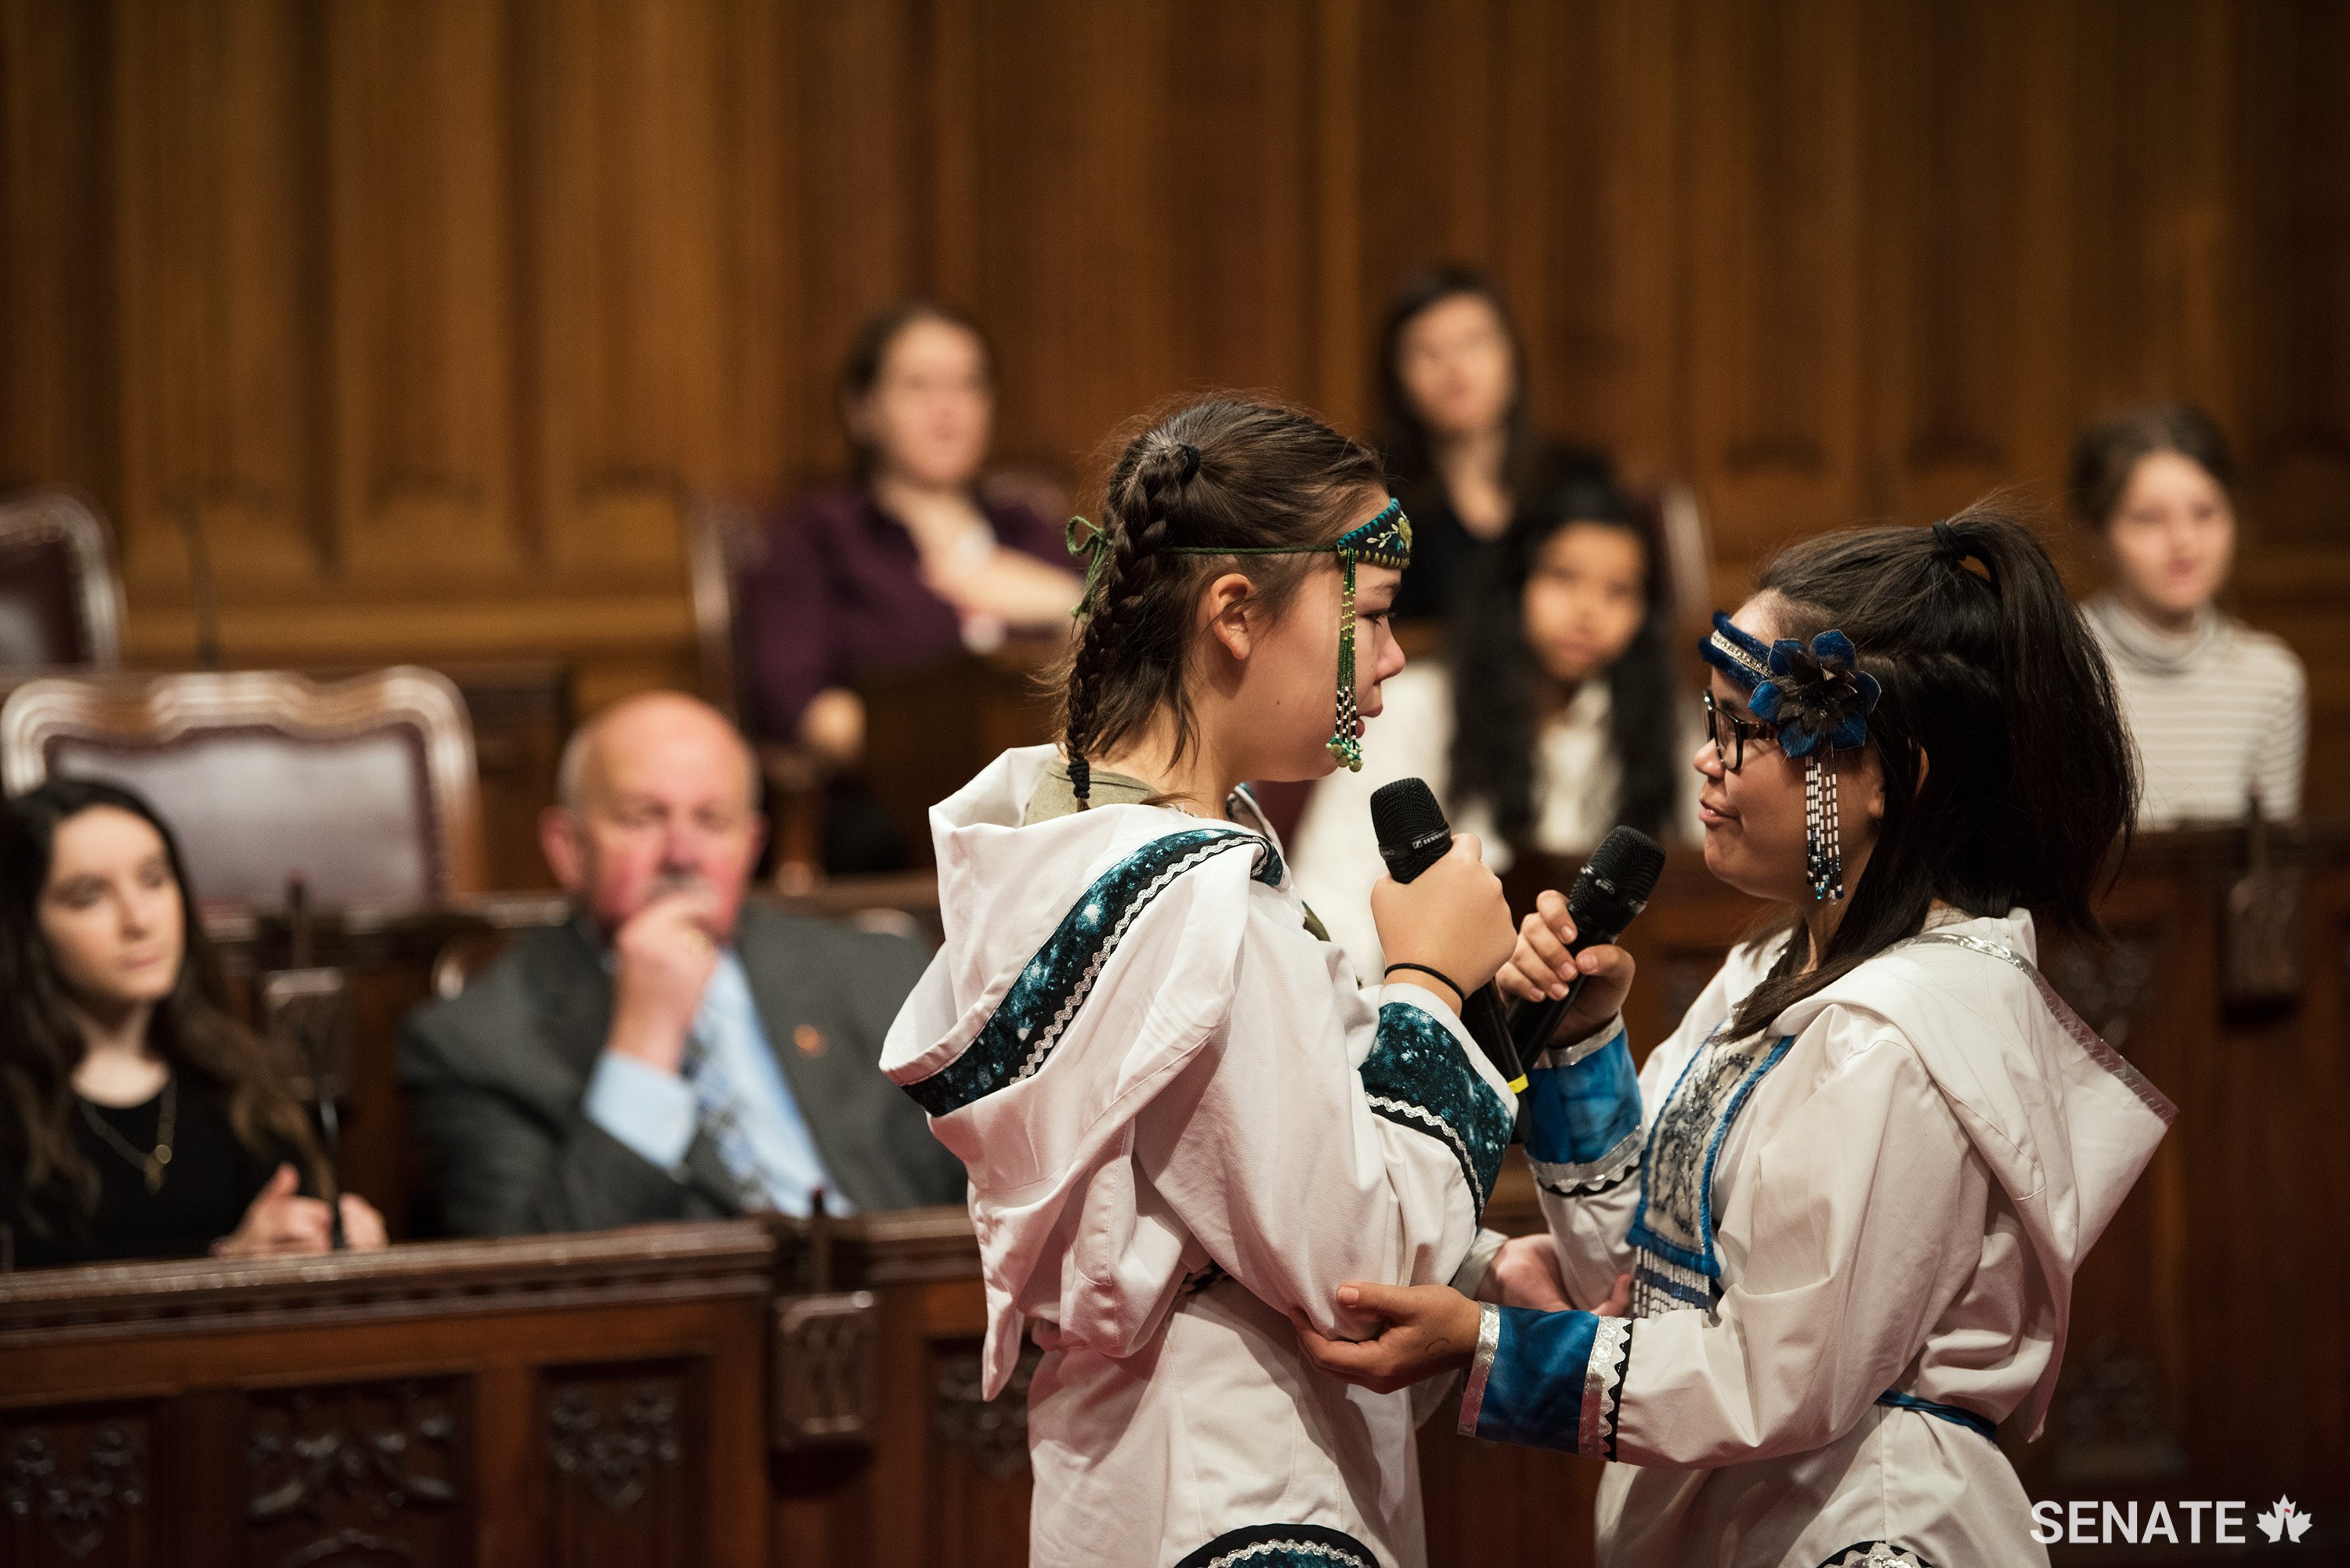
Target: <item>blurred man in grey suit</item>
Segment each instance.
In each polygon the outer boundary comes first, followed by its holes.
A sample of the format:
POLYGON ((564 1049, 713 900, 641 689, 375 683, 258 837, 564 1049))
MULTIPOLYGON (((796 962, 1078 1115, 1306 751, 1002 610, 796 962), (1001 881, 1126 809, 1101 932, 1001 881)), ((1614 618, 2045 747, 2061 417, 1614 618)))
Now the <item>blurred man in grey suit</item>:
POLYGON ((876 1070, 883 1035, 927 961, 918 944, 743 903, 766 826, 755 808, 756 759, 722 714, 681 693, 653 693, 619 704, 579 731, 565 752, 559 803, 542 819, 541 846, 576 909, 571 922, 527 936, 452 1000, 422 1006, 406 1021, 399 1067, 444 1221, 463 1235, 556 1231, 764 1210, 807 1214, 817 1190, 832 1213, 962 1200, 961 1164, 932 1137, 921 1112, 876 1070))

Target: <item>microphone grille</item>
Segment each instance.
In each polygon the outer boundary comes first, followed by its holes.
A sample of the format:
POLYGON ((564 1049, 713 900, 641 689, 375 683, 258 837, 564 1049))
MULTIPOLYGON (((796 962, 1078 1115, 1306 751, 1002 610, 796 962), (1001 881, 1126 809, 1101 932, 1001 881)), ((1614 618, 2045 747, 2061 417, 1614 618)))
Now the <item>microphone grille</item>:
POLYGON ((1449 833, 1449 824, 1433 793, 1422 779, 1409 776, 1381 786, 1371 795, 1370 811, 1377 837, 1383 847, 1406 845, 1430 834, 1449 833))
POLYGON ((1651 895, 1666 861, 1666 851, 1648 836, 1629 826, 1618 826, 1612 830, 1586 865, 1586 874, 1601 878, 1613 885, 1621 898, 1642 903, 1651 895))

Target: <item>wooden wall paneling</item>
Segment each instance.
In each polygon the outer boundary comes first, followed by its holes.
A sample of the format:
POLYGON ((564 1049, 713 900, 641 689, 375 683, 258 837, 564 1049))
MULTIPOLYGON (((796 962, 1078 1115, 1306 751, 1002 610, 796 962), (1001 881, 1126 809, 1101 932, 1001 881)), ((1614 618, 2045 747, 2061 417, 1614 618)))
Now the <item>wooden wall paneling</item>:
POLYGON ((104 6, 61 3, 0 6, 0 491, 73 475, 109 513, 118 509, 111 222, 109 207, 109 96, 106 64, 112 43, 104 6))
POLYGON ((1504 161, 1498 268, 1530 342, 1529 387, 1537 422, 1565 438, 1611 452, 1629 476, 1652 481, 1679 472, 1675 395, 1679 223, 1677 51, 1685 13, 1672 4, 1634 6, 1588 4, 1513 5, 1505 23, 1504 58, 1509 82, 1506 145, 1517 151, 1504 161))
POLYGON ((2350 497, 2350 167, 2339 154, 2350 142, 2350 102, 2340 90, 2341 62, 2350 57, 2350 10, 2321 2, 2248 8, 2236 16, 2243 36, 2236 83, 2242 132, 2233 176, 2243 212, 2234 229, 2239 350, 2238 419, 2251 535, 2271 549, 2314 548, 2338 555, 2345 549, 2345 497, 2350 497))
POLYGON ((991 196, 980 213, 977 309, 1006 339, 1000 389, 999 449, 1007 453, 1047 452, 1090 478, 1115 427, 1201 375, 1184 350, 1193 327, 1180 319, 1184 306, 1198 298, 1172 199, 1177 180, 1213 185, 1223 171, 1171 166, 1174 65, 1190 43, 1192 25, 1167 3, 1104 6, 1054 0, 1050 4, 986 12, 979 26, 981 182, 991 196))
POLYGON ((1864 16, 1863 73, 1866 91, 1868 209, 1862 252, 1867 303, 1866 510, 1917 524, 1948 514, 2019 476, 2048 446, 2035 430, 2064 422, 2046 389, 2063 380, 2054 345, 2032 331, 2046 315, 2040 296, 2061 295, 2063 273, 2032 244, 2034 196, 2045 196, 2030 177, 2033 153, 2064 138, 2056 105, 2031 98, 2033 64, 2052 50, 2046 7, 1990 4, 1966 7, 1870 8, 1864 16))
POLYGON ((724 330, 721 296, 722 120, 708 89, 721 49, 715 1, 605 0, 597 5, 552 5, 535 23, 550 90, 536 136, 533 186, 541 232, 537 445, 547 517, 547 564, 561 580, 614 585, 647 580, 681 584, 681 488, 719 470, 718 345, 724 330))
MULTIPOLYGON (((1370 343, 1395 292, 1410 275, 1435 263, 1457 259, 1492 265, 1501 217, 1495 187, 1507 130, 1505 107, 1510 76, 1526 66, 1503 57, 1505 0, 1473 0, 1448 6, 1414 5, 1406 0, 1365 0, 1363 27, 1365 90, 1357 133, 1362 144, 1364 280, 1362 331, 1370 343)), ((1379 368, 1373 362, 1366 368, 1375 385, 1379 368)))
POLYGON ((2216 0, 2168 0, 2147 5, 2122 0, 2083 0, 2075 6, 2074 272, 2073 407, 2083 420, 2128 402, 2178 396, 2202 403, 2226 424, 2235 411, 2225 335, 2230 171, 2224 155, 2236 107, 2232 91, 2233 26, 2241 10, 2216 0))
POLYGON ((885 0, 868 5, 787 7, 781 66, 785 85, 786 276, 777 281, 788 308, 774 342, 759 346, 789 368, 785 475, 795 483, 844 472, 847 454, 837 415, 837 376, 855 333, 867 317, 897 299, 930 292, 935 286, 921 263, 922 214, 932 167, 920 15, 916 0, 885 0))
POLYGON ((515 581, 522 566, 515 526, 511 220, 507 36, 499 7, 463 3, 418 6, 373 0, 327 8, 331 313, 333 317, 334 532, 342 573, 376 589, 404 593, 473 592, 515 581))
POLYGON ((1368 329, 1363 279, 1364 153, 1356 129, 1364 109, 1364 23, 1362 0, 1316 0, 1314 73, 1310 86, 1315 109, 1315 271, 1312 316, 1317 341, 1313 400, 1341 431, 1367 431, 1372 405, 1373 350, 1365 339, 1368 329))
POLYGON ((276 0, 165 0, 161 4, 120 4, 113 12, 113 129, 122 421, 121 533, 132 600, 159 586, 183 594, 187 567, 180 524, 190 516, 202 524, 216 578, 239 597, 296 596, 316 584, 324 552, 313 523, 327 488, 321 385, 328 335, 310 286, 319 239, 303 155, 319 144, 317 101, 300 85, 317 64, 318 10, 276 0))
POLYGON ((1742 568, 1785 536, 1838 524, 1859 514, 1862 337, 1858 241, 1862 218, 1858 34, 1856 8, 1845 0, 1782 5, 1741 2, 1716 6, 1683 35, 1683 174, 1688 313, 1681 363, 1690 470, 1709 509, 1725 599, 1736 594, 1742 568))

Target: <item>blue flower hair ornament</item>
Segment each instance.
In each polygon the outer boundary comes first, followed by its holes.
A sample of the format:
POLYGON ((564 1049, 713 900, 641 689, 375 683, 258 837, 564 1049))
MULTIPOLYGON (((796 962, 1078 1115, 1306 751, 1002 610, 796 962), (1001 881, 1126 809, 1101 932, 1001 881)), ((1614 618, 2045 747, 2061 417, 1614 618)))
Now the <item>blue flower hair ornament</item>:
POLYGON ((1757 718, 1776 727, 1782 751, 1791 758, 1805 759, 1825 744, 1830 750, 1849 749, 1866 743, 1867 717, 1879 701, 1880 686, 1875 678, 1856 669, 1856 649, 1845 632, 1832 629, 1814 637, 1808 649, 1795 639, 1781 639, 1768 647, 1717 611, 1711 636, 1700 647, 1704 659, 1749 691, 1749 707, 1757 718))
POLYGON ((1882 694, 1877 679, 1856 668, 1856 651, 1844 632, 1831 629, 1814 637, 1808 649, 1794 639, 1780 639, 1773 645, 1767 659, 1772 677, 1756 684, 1748 703, 1756 717, 1777 727, 1781 750, 1791 758, 1803 759, 1825 743, 1831 751, 1859 747, 1866 741, 1866 721, 1882 694))

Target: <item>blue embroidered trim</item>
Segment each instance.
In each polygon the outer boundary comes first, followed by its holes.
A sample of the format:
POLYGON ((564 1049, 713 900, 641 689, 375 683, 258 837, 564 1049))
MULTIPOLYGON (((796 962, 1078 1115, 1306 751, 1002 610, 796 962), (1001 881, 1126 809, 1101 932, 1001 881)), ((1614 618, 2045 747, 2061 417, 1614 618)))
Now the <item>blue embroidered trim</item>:
MULTIPOLYGON (((1070 1023, 1135 919, 1177 876, 1227 850, 1246 846, 1270 858, 1270 842, 1240 829, 1205 828, 1174 833, 1146 844, 1094 882, 1012 984, 987 1023, 956 1058, 925 1079, 903 1086, 906 1093, 931 1116, 945 1116, 1038 1071, 1070 1023)), ((1262 861, 1254 877, 1265 880, 1262 861)))
POLYGON ((1550 1311, 1503 1306, 1493 1311, 1496 1332, 1473 1431, 1480 1438, 1613 1459, 1617 1456, 1617 1425, 1635 1323, 1580 1311, 1550 1311))
POLYGON ((1446 1143, 1459 1161, 1480 1217, 1496 1179, 1513 1125, 1511 1112, 1471 1067, 1459 1042, 1440 1022, 1417 1006, 1399 1002, 1381 1006, 1376 1042, 1358 1072, 1370 1106, 1380 1116, 1446 1143))
POLYGON ((1649 1146, 1644 1153, 1640 1204, 1627 1240, 1680 1266, 1719 1281, 1721 1270, 1714 1251, 1711 1188, 1718 1155, 1728 1133, 1757 1084, 1789 1052, 1795 1036, 1783 1036, 1742 1079, 1719 1115, 1711 1134, 1695 1195, 1697 1205, 1693 1235, 1703 1245, 1702 1254, 1676 1245, 1655 1232, 1648 1224, 1649 1198, 1648 1173, 1655 1168, 1655 1140, 1667 1123, 1666 1114, 1691 1069, 1706 1052, 1703 1045, 1693 1054, 1651 1128, 1649 1146))
POLYGON ((1914 1410, 1970 1429, 1994 1442, 1997 1438, 1997 1424, 1980 1415, 1955 1406, 1927 1400, 1916 1396, 1888 1389, 1874 1401, 1879 1406, 1914 1410))
POLYGON ((1378 1559, 1370 1548, 1347 1532, 1323 1526, 1298 1524, 1253 1525, 1226 1532, 1180 1559, 1176 1568, 1378 1568, 1378 1559))
POLYGON ((1534 1066, 1528 1074, 1529 1086, 1520 1096, 1529 1106, 1528 1158, 1538 1167, 1576 1168, 1557 1179, 1568 1183, 1593 1179, 1603 1172, 1581 1168, 1615 1164, 1619 1153, 1627 1170, 1633 1152, 1620 1147, 1639 1133, 1640 1106, 1638 1078, 1623 1030, 1618 1029, 1606 1044, 1568 1067, 1534 1066))

